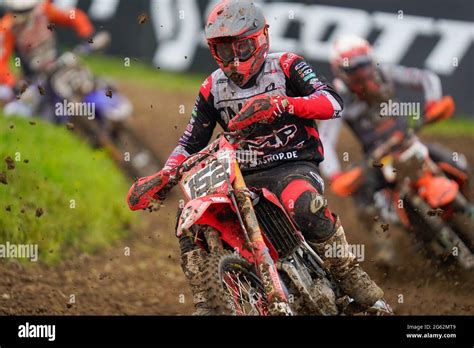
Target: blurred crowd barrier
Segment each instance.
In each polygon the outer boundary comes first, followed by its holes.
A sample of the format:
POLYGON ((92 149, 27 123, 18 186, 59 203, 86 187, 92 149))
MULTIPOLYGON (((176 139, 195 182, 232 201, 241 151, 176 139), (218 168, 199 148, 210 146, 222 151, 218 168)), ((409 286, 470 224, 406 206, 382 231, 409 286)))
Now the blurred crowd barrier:
MULTIPOLYGON (((319 74, 331 79, 328 61, 329 47, 336 36, 348 32, 368 38, 373 44, 378 61, 430 69, 442 77, 444 93, 453 95, 457 103, 458 111, 474 118, 474 103, 472 98, 474 94, 474 0, 441 0, 419 1, 406 0, 390 1, 368 0, 326 0, 314 1, 297 0, 293 1, 257 1, 265 10, 270 26, 272 51, 291 51, 301 55, 314 64, 319 74)), ((138 58, 166 70, 183 72, 188 71, 210 72, 216 67, 208 51, 203 33, 206 16, 217 1, 209 0, 54 0, 57 5, 64 8, 77 6, 85 10, 97 26, 110 31, 114 39, 109 54, 138 58)), ((421 97, 407 92, 399 97, 415 100, 421 97)), ((67 32, 63 39, 72 41, 75 37, 67 32)))

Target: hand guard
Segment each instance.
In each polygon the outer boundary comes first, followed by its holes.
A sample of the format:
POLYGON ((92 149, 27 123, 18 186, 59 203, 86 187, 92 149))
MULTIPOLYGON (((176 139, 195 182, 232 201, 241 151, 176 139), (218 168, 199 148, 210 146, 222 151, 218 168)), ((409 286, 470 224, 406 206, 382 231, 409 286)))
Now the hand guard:
POLYGON ((290 104, 288 100, 281 96, 273 96, 264 95, 253 97, 247 101, 237 116, 231 119, 228 125, 228 128, 233 131, 237 130, 241 130, 255 123, 271 123, 276 118, 285 112, 286 112, 290 104))
POLYGON ((346 197, 354 193, 361 185, 363 181, 363 172, 361 167, 356 167, 348 171, 339 173, 331 178, 331 183, 330 187, 333 192, 337 195, 342 197, 346 197))
POLYGON ((425 118, 428 123, 437 122, 435 121, 444 120, 450 118, 453 114, 455 110, 455 104, 451 96, 445 96, 441 99, 436 101, 431 101, 426 103, 425 110, 425 118))
POLYGON ((164 169, 151 176, 140 178, 133 184, 128 193, 127 199, 130 209, 136 211, 134 210, 146 209, 149 205, 151 200, 164 199, 164 194, 160 195, 160 191, 168 184, 170 177, 170 173, 168 169, 164 169))

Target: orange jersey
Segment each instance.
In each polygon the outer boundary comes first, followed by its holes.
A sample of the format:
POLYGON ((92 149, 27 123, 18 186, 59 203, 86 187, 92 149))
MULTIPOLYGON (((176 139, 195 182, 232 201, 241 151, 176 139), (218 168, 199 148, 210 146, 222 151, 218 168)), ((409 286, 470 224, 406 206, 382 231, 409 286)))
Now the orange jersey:
POLYGON ((73 9, 64 11, 57 8, 49 1, 45 1, 32 10, 28 22, 19 29, 14 28, 14 14, 8 12, 0 21, 0 84, 6 84, 12 86, 15 82, 15 78, 9 68, 9 60, 14 50, 19 57, 24 71, 40 71, 56 59, 56 39, 51 24, 62 26, 72 27, 80 38, 86 38, 92 35, 94 31, 92 24, 85 13, 78 9, 73 9))

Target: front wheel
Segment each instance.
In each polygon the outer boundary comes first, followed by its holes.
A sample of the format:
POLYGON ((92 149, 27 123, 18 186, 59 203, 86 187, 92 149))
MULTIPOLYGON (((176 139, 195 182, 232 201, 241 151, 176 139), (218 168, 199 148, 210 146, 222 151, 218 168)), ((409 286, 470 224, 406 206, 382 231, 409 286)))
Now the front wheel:
POLYGON ((212 253, 207 256, 202 266, 202 281, 203 287, 206 291, 207 305, 212 312, 217 315, 248 315, 253 316, 268 315, 268 302, 266 298, 264 289, 258 276, 254 270, 251 264, 239 255, 228 252, 226 253, 212 253))

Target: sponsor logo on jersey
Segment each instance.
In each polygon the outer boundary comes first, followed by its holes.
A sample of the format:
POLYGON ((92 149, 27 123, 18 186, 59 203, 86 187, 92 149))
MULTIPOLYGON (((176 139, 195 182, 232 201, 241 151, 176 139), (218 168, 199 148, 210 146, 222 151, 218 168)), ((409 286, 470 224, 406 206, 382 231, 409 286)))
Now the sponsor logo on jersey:
POLYGON ((279 149, 284 147, 288 145, 291 140, 296 136, 297 130, 297 126, 293 124, 283 127, 269 135, 259 136, 247 141, 248 147, 252 150, 275 149, 279 149))

